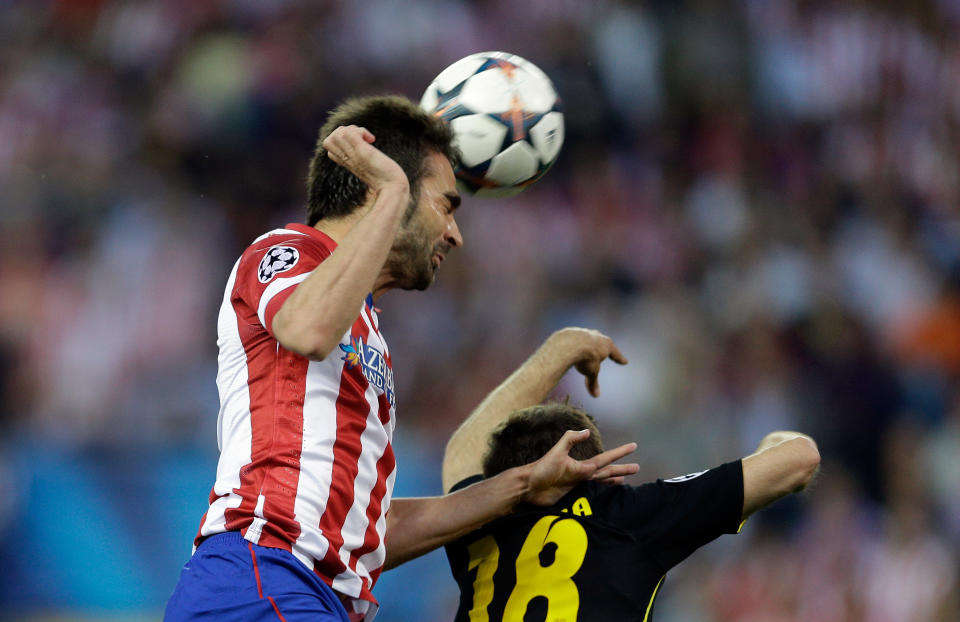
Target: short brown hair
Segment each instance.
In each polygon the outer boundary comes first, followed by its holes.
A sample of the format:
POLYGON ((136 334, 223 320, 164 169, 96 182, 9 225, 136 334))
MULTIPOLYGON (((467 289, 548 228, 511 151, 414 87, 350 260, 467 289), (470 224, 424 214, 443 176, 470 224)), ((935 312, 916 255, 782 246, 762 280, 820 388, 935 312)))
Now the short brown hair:
POLYGON ((586 428, 590 430, 590 438, 573 445, 569 456, 579 460, 588 459, 603 452, 602 440, 593 418, 583 410, 565 403, 547 403, 516 411, 491 433, 486 454, 483 459, 483 473, 485 477, 492 477, 508 469, 533 462, 544 456, 560 439, 567 430, 579 431, 586 428))
POLYGON ((375 146, 398 163, 407 175, 412 197, 416 199, 419 189, 419 183, 425 171, 425 162, 430 150, 442 153, 454 166, 459 158, 459 152, 452 144, 453 132, 439 117, 433 116, 405 97, 392 95, 350 98, 331 111, 321 130, 309 168, 307 189, 308 193, 307 224, 311 226, 326 218, 349 215, 365 201, 368 187, 349 171, 330 160, 322 144, 328 135, 339 126, 354 125, 366 128, 375 136, 375 146))

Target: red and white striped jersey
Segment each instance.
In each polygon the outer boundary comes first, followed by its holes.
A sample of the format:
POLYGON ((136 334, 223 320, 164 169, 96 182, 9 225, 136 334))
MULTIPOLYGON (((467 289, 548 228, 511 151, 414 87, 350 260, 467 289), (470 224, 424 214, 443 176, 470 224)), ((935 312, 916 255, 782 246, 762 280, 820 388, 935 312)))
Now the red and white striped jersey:
POLYGON ((196 543, 210 535, 235 529, 252 543, 289 550, 339 593, 353 599, 354 610, 370 619, 378 607, 370 591, 379 575, 385 557, 384 532, 396 471, 391 441, 395 422, 394 382, 390 357, 369 295, 337 349, 322 361, 313 361, 282 348, 270 330, 274 315, 294 290, 337 247, 333 240, 310 226, 292 224, 259 237, 241 256, 228 279, 218 321, 219 365, 217 379, 220 401, 218 443, 221 453, 209 508, 202 521, 196 543))

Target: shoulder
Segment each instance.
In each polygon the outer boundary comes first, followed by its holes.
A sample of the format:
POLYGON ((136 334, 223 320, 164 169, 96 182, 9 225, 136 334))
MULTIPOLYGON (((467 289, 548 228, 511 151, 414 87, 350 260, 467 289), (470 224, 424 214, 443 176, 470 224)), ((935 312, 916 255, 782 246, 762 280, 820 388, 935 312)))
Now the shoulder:
POLYGON ((256 255, 277 247, 287 246, 302 251, 307 251, 313 254, 329 255, 337 245, 334 241, 316 229, 298 224, 291 224, 284 227, 275 229, 265 233, 254 240, 244 252, 244 256, 256 255))
POLYGON ((667 500, 685 496, 715 496, 728 494, 742 498, 743 484, 743 476, 741 460, 735 460, 712 468, 657 480, 650 484, 661 497, 667 500))
POLYGON ((659 479, 638 485, 627 485, 609 486, 590 482, 595 505, 602 509, 605 515, 615 521, 624 521, 630 524, 649 519, 673 505, 694 503, 698 500, 705 500, 728 496, 737 500, 742 500, 743 482, 741 464, 739 459, 713 468, 672 477, 659 479))
POLYGON ((257 280, 263 284, 269 283, 273 278, 282 273, 293 273, 311 269, 328 257, 336 246, 334 242, 315 229, 301 225, 290 225, 267 232, 256 239, 244 251, 240 259, 240 270, 244 273, 251 273, 255 271, 257 280))

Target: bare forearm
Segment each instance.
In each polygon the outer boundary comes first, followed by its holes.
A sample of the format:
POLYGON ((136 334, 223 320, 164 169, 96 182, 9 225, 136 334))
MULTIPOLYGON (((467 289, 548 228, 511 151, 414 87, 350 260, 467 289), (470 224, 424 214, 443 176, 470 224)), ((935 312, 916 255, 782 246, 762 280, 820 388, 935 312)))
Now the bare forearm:
POLYGON ((557 384, 571 365, 574 359, 570 352, 565 352, 549 339, 529 357, 527 361, 486 397, 461 426, 455 435, 462 433, 471 437, 475 432, 488 433, 511 412, 542 402, 557 384))
POLYGON ((542 402, 576 360, 578 354, 562 345, 563 334, 555 333, 519 368, 484 399, 454 433, 447 445, 443 469, 443 488, 448 490, 462 478, 479 472, 480 463, 490 432, 512 412, 542 402))
POLYGON ((330 256, 315 269, 312 274, 297 287, 274 317, 272 328, 278 340, 285 348, 316 360, 321 360, 326 357, 355 319, 365 297, 370 291, 385 262, 409 200, 409 193, 402 187, 391 186, 380 191, 373 205, 349 232, 330 256))
POLYGON ((440 497, 406 498, 393 499, 387 519, 385 570, 390 569, 429 552, 478 528, 490 521, 508 513, 529 493, 530 471, 528 467, 519 467, 451 494, 440 497))

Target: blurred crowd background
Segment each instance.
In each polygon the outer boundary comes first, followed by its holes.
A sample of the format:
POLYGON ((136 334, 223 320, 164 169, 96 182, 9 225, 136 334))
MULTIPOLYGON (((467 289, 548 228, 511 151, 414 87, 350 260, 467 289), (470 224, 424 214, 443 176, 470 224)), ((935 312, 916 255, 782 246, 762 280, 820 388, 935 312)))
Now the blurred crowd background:
MULTIPOLYGON (((506 50, 529 58, 553 78, 565 105, 567 138, 560 160, 541 182, 511 200, 467 200, 457 216, 467 244, 446 262, 435 287, 423 294, 391 293, 379 303, 395 363, 399 404, 397 494, 440 494, 439 463, 446 437, 475 404, 556 328, 580 324, 611 334, 632 363, 602 369, 600 398, 592 400, 572 376, 560 390, 595 413, 609 443, 639 440, 640 481, 698 470, 749 453, 766 432, 783 428, 807 431, 821 443, 822 474, 811 490, 754 517, 739 536, 722 538, 673 571, 658 600, 658 618, 678 622, 940 622, 960 620, 960 2, 955 1, 699 0, 635 2, 604 0, 209 0, 6 0, 0 4, 0 432, 0 618, 30 620, 159 620, 205 508, 216 462, 215 314, 230 267, 247 243, 270 228, 303 218, 307 163, 326 112, 348 95, 395 92, 417 99, 436 72, 475 51, 506 50)), ((457 596, 441 552, 384 575, 376 591, 383 604, 380 621, 451 620, 457 596)))

